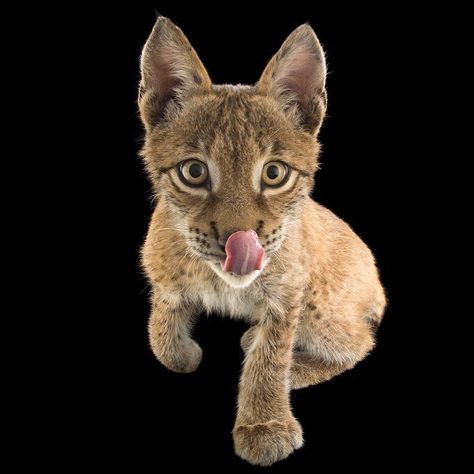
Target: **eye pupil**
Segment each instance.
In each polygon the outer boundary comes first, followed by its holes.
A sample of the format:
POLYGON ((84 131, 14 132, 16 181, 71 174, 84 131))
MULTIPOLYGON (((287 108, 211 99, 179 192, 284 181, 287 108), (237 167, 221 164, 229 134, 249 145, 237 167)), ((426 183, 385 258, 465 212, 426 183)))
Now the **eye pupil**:
POLYGON ((279 170, 277 166, 273 165, 272 165, 267 168, 267 175, 270 180, 272 180, 276 179, 279 175, 279 170))
POLYGON ((202 167, 201 165, 197 163, 193 163, 189 168, 189 173, 192 178, 198 178, 202 175, 203 171, 202 167))

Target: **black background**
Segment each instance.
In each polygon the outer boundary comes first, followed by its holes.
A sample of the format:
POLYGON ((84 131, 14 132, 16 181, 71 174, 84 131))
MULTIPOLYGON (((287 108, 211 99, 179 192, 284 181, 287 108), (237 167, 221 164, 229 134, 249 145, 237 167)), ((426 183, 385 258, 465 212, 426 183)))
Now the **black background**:
POLYGON ((80 126, 66 124, 69 152, 77 181, 63 180, 70 198, 79 204, 71 230, 83 239, 74 252, 84 272, 64 296, 75 303, 70 308, 82 340, 71 346, 77 360, 61 373, 75 397, 60 410, 64 417, 59 433, 64 451, 78 464, 129 467, 135 473, 143 463, 151 467, 142 472, 167 472, 162 466, 171 462, 176 469, 190 464, 195 467, 258 471, 233 454, 232 431, 242 355, 238 341, 246 325, 215 315, 201 318, 194 335, 204 351, 203 362, 195 374, 181 375, 168 372, 154 358, 147 343, 148 285, 139 268, 139 252, 152 210, 150 186, 137 155, 143 135, 136 108, 139 54, 158 13, 170 17, 187 35, 215 83, 254 83, 288 34, 300 24, 309 20, 325 49, 328 62, 328 115, 319 137, 324 147, 313 197, 348 222, 374 252, 390 302, 373 353, 352 370, 324 384, 291 393, 292 407, 305 432, 305 446, 268 470, 282 473, 298 468, 319 469, 322 463, 336 469, 348 463, 355 468, 423 462, 420 440, 425 440, 433 420, 427 414, 423 392, 426 377, 420 344, 427 314, 419 311, 417 293, 422 263, 417 253, 423 244, 414 225, 423 220, 423 199, 415 170, 426 160, 417 143, 420 100, 416 71, 421 65, 419 23, 408 9, 342 6, 331 11, 321 2, 266 7, 234 3, 212 8, 204 5, 180 6, 159 2, 149 5, 71 10, 52 43, 66 42, 70 51, 60 77, 74 77, 74 87, 66 82, 68 108, 80 126), (77 441, 72 435, 77 427, 86 431, 77 441))

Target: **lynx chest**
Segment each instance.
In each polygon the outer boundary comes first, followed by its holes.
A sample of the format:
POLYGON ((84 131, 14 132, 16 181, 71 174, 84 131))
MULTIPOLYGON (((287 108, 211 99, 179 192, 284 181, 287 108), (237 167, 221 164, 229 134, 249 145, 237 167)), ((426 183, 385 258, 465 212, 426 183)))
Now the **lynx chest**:
POLYGON ((208 313, 214 312, 239 319, 251 319, 257 298, 252 288, 233 288, 224 283, 222 284, 213 285, 207 284, 198 284, 192 290, 194 298, 199 302, 208 313))

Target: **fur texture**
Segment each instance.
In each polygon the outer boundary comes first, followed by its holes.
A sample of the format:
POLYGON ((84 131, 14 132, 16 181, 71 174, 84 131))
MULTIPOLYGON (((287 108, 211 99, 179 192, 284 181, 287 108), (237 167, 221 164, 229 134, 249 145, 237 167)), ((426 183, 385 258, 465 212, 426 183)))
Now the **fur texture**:
POLYGON ((291 413, 288 391, 325 381, 350 368, 367 355, 374 345, 373 327, 379 325, 385 306, 385 296, 371 252, 346 223, 310 198, 319 150, 317 136, 326 108, 325 76, 326 71, 323 51, 311 27, 305 24, 295 30, 268 64, 256 86, 214 86, 197 55, 179 28, 166 18, 160 16, 144 48, 141 63, 142 78, 138 104, 147 134, 142 155, 157 196, 157 202, 142 253, 143 266, 152 286, 152 295, 149 331, 151 348, 160 362, 173 371, 186 373, 196 370, 203 353, 191 336, 194 317, 203 309, 245 319, 251 325, 240 341, 246 357, 240 382, 237 416, 233 433, 236 453, 253 464, 268 465, 286 457, 303 443, 301 426, 291 413), (264 268, 243 276, 223 272, 220 265, 225 255, 223 246, 231 232, 254 229, 265 251, 264 268), (196 159, 206 164, 210 179, 209 187, 190 187, 179 178, 179 164, 188 159, 196 159), (291 171, 285 184, 275 188, 262 186, 262 167, 269 161, 285 162, 291 171))

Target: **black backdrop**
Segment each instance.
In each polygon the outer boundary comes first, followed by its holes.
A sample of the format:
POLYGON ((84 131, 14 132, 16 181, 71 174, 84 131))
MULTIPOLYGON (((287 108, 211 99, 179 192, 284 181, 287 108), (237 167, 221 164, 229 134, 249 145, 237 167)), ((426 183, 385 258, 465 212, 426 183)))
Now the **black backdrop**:
POLYGON ((268 6, 266 11, 234 2, 214 8, 201 5, 186 7, 159 2, 145 6, 117 5, 108 9, 76 10, 62 28, 70 39, 74 60, 68 66, 77 83, 68 100, 81 112, 81 130, 70 129, 78 148, 69 147, 70 155, 79 155, 73 164, 85 179, 71 194, 81 192, 81 230, 93 256, 87 270, 86 285, 72 288, 67 296, 77 301, 77 323, 84 331, 75 371, 67 369, 77 401, 66 403, 65 422, 69 432, 77 426, 87 429, 78 443, 65 436, 64 448, 77 463, 128 466, 133 473, 143 464, 153 466, 143 472, 168 472, 162 466, 172 461, 176 469, 190 463, 195 467, 257 471, 234 455, 231 437, 242 354, 238 342, 246 325, 215 315, 201 318, 194 335, 204 350, 203 362, 195 374, 179 375, 166 371, 154 358, 147 344, 148 288, 138 266, 138 255, 152 210, 150 187, 137 155, 143 135, 136 108, 139 53, 155 21, 155 9, 181 27, 197 51, 215 83, 253 83, 291 30, 309 20, 326 50, 329 69, 328 83, 329 113, 319 136, 324 148, 313 197, 348 222, 375 253, 390 303, 373 354, 353 369, 327 383, 292 393, 293 410, 305 430, 305 447, 268 470, 280 473, 307 466, 317 470, 322 462, 336 469, 349 462, 354 467, 404 464, 415 453, 420 454, 418 439, 426 433, 425 409, 419 388, 423 385, 422 363, 416 349, 424 315, 420 314, 413 299, 419 269, 411 251, 420 245, 412 224, 421 205, 412 192, 413 179, 411 158, 417 153, 416 130, 411 120, 418 115, 412 91, 417 77, 411 72, 417 61, 417 29, 409 10, 342 5, 330 12, 320 1, 305 5, 268 6))

